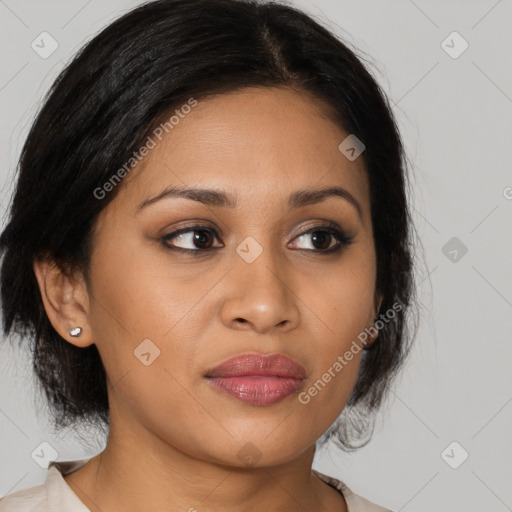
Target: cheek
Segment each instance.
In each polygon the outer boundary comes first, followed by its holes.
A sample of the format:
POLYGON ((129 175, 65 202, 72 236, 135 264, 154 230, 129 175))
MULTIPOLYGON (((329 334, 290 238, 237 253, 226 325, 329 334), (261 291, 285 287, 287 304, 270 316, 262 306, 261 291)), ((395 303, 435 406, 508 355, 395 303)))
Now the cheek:
POLYGON ((315 358, 311 360, 313 371, 304 394, 300 402, 306 406, 312 406, 325 413, 326 417, 336 418, 346 403, 355 384, 358 374, 366 335, 365 331, 372 319, 372 309, 374 305, 375 263, 373 252, 367 249, 354 252, 340 261, 340 265, 329 273, 329 277, 313 287, 310 282, 305 283, 301 297, 307 297, 308 315, 315 358))
POLYGON ((321 276, 309 275, 300 280, 301 288, 298 293, 299 297, 304 297, 307 305, 307 312, 321 337, 321 332, 325 332, 326 346, 325 354, 337 349, 342 350, 345 344, 367 327, 374 307, 376 270, 374 254, 370 246, 362 245, 346 252, 335 265, 330 266, 321 276))
POLYGON ((97 336, 97 343, 108 377, 110 408, 118 410, 118 415, 127 418, 133 417, 138 419, 130 423, 133 429, 138 429, 141 425, 164 438, 171 440, 173 445, 189 451, 203 434, 203 429, 193 428, 193 424, 204 426, 204 432, 215 432, 220 436, 219 426, 194 397, 197 392, 192 385, 200 351, 197 341, 201 330, 205 328, 202 308, 194 307, 208 291, 207 282, 200 280, 193 282, 187 281, 181 272, 172 273, 139 254, 138 258, 130 257, 130 251, 120 250, 116 259, 105 257, 96 259, 93 276, 97 300, 93 300, 90 318, 93 330, 97 336))
MULTIPOLYGON (((116 243, 111 242, 102 252, 97 253, 92 268, 96 300, 92 302, 91 325, 97 339, 97 344, 111 385, 115 387, 115 394, 150 421, 155 411, 160 411, 164 419, 167 413, 174 417, 193 414, 205 422, 204 409, 191 407, 191 396, 186 390, 193 392, 198 380, 198 361, 208 360, 208 352, 204 346, 204 334, 215 315, 215 304, 208 300, 212 285, 222 276, 223 271, 215 278, 206 278, 204 272, 200 272, 200 278, 191 279, 192 269, 179 265, 173 265, 154 249, 150 251, 146 248, 121 247, 122 239, 116 243)), ((197 264, 193 272, 196 276, 199 272, 197 264)))
MULTIPOLYGON (((206 293, 206 284, 198 281, 194 283, 186 282, 179 271, 171 272, 168 266, 162 268, 161 257, 157 263, 150 252, 122 245, 123 241, 114 237, 95 254, 91 265, 91 277, 94 283, 94 291, 89 320, 110 381, 114 383, 133 370, 133 378, 150 388, 169 377, 163 370, 162 361, 173 372, 185 372, 189 365, 184 364, 194 357, 194 332, 184 332, 190 324, 187 320, 199 298, 206 293), (193 343, 172 343, 179 336, 179 341, 189 340, 193 343), (142 376, 137 374, 142 370, 147 370, 142 376), (160 366, 160 371, 154 370, 160 366)), ((136 388, 133 396, 137 396, 136 388)))
POLYGON ((370 244, 361 244, 348 254, 346 260, 341 262, 337 271, 333 271, 331 277, 326 285, 324 292, 329 299, 329 303, 325 309, 331 330, 341 334, 344 340, 348 337, 357 336, 368 324, 374 305, 375 294, 376 264, 374 251, 370 244))
POLYGON ((174 264, 161 255, 164 249, 149 244, 147 240, 138 240, 140 235, 126 233, 126 240, 114 237, 97 252, 92 263, 92 278, 95 283, 95 296, 98 307, 95 316, 101 324, 100 334, 111 328, 110 335, 118 333, 117 337, 128 338, 132 344, 145 338, 164 339, 193 308, 198 299, 208 291, 207 283, 199 279, 189 280, 182 267, 174 264))

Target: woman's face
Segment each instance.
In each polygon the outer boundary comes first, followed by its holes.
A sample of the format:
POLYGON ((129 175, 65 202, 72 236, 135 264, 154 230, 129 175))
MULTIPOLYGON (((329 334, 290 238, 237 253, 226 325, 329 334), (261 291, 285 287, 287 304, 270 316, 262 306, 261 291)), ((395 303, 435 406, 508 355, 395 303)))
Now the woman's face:
POLYGON ((95 230, 87 314, 88 325, 107 371, 112 432, 128 429, 144 447, 168 446, 198 459, 235 466, 273 465, 290 461, 312 446, 339 416, 355 384, 362 352, 352 351, 352 360, 343 357, 363 330, 373 323, 378 302, 375 290, 376 266, 370 211, 369 188, 362 158, 350 160, 337 148, 348 135, 322 113, 323 104, 308 95, 281 88, 255 88, 198 102, 193 108, 178 109, 182 115, 161 141, 155 136, 144 162, 127 176, 117 197, 103 210, 95 230), (299 381, 278 376, 210 379, 211 369, 231 357, 246 354, 283 354, 305 368, 305 378, 299 381), (192 198, 169 196, 147 203, 170 187, 212 190, 192 198), (346 190, 345 194, 300 202, 314 191, 335 187, 346 190), (353 239, 347 246, 330 234, 333 225, 353 239), (220 390, 215 383, 231 387, 237 397, 220 390), (219 194, 230 196, 228 202, 220 201, 219 194), (181 234, 163 239, 180 229, 181 234))

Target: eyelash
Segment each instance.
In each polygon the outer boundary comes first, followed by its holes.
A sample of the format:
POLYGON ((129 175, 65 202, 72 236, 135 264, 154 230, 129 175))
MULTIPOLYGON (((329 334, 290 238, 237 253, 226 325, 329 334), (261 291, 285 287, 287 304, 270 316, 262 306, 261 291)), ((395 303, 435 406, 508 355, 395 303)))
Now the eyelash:
MULTIPOLYGON (((328 222, 327 224, 313 227, 297 235, 293 240, 305 235, 317 232, 325 232, 331 235, 337 240, 338 244, 330 249, 326 250, 298 249, 293 250, 301 250, 315 253, 319 255, 328 255, 338 253, 344 248, 352 244, 354 236, 349 236, 346 232, 341 229, 334 223, 328 222)), ((218 239, 217 231, 204 225, 194 225, 176 231, 162 237, 161 241, 164 248, 186 254, 189 254, 197 257, 202 256, 206 253, 223 247, 216 247, 205 249, 188 249, 177 247, 171 247, 166 242, 181 234, 199 231, 206 232, 218 239)))

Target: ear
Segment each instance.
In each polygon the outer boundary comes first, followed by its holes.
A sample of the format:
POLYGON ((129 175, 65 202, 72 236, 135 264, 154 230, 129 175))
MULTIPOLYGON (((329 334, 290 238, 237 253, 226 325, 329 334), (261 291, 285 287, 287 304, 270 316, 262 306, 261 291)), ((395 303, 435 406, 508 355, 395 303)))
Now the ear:
POLYGON ((370 333, 367 343, 365 348, 369 348, 376 340, 378 337, 378 333, 379 332, 375 333, 375 325, 380 309, 383 299, 383 294, 377 291, 376 290, 374 299, 374 303, 368 322, 367 328, 370 333))
POLYGON ((43 260, 38 260, 33 262, 33 267, 39 287, 45 310, 49 320, 56 331, 65 339, 74 345, 82 348, 93 344, 94 340, 88 319, 89 305, 89 297, 84 280, 81 275, 69 276, 53 261, 43 260), (74 337, 69 334, 69 330, 79 326, 83 329, 79 336, 74 337))

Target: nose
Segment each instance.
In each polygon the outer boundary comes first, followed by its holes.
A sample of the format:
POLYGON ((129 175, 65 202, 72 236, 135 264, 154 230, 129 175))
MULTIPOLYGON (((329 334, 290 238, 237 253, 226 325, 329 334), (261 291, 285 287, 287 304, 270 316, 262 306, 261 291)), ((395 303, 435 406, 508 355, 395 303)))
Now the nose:
POLYGON ((278 265, 278 257, 274 256, 270 250, 263 250, 260 256, 253 263, 248 263, 238 255, 234 256, 234 267, 227 277, 230 280, 225 283, 225 298, 221 311, 221 317, 224 324, 231 329, 246 330, 252 330, 261 334, 273 333, 276 329, 283 333, 297 327, 300 317, 300 312, 297 305, 298 298, 293 289, 293 284, 290 273, 283 267, 287 264, 282 260, 278 265))

